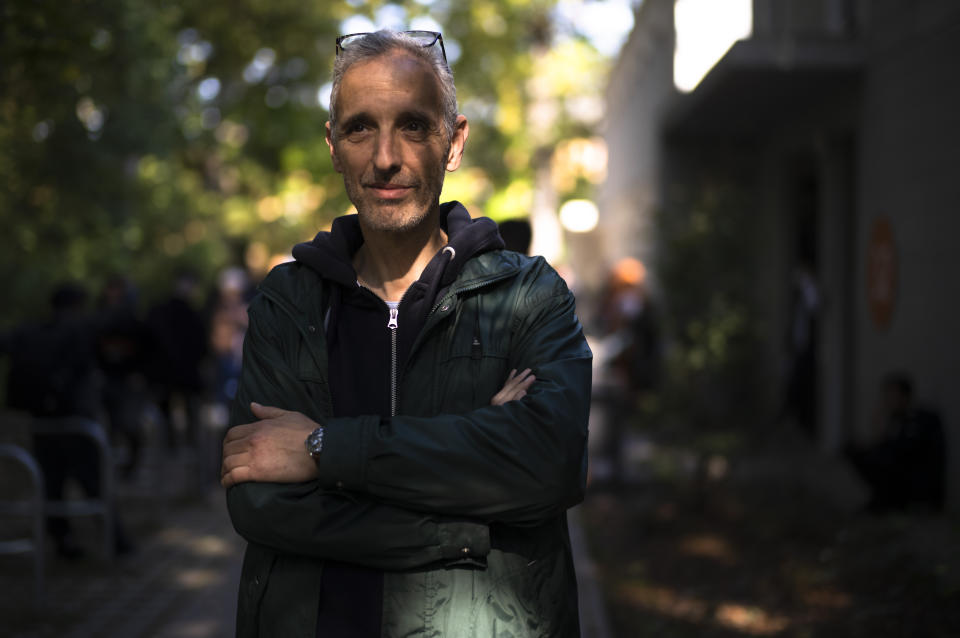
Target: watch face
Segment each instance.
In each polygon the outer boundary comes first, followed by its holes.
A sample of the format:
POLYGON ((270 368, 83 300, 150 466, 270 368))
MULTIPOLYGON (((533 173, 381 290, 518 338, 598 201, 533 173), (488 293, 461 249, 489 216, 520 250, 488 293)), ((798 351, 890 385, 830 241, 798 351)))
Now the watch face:
POLYGON ((321 453, 323 445, 323 436, 324 432, 321 426, 319 427, 311 433, 306 439, 305 444, 309 454, 313 457, 317 456, 321 453))

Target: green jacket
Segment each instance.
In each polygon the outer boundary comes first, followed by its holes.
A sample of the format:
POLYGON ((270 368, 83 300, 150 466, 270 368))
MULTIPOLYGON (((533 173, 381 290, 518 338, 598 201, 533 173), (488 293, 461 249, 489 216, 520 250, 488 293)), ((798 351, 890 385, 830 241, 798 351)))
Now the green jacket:
POLYGON ((498 250, 472 258, 430 314, 399 379, 399 415, 383 423, 380 417, 332 418, 323 327, 332 286, 308 266, 295 262, 273 269, 250 306, 240 387, 231 411, 231 424, 253 422, 249 401, 300 411, 326 427, 318 480, 299 484, 243 483, 228 489, 227 502, 235 530, 248 541, 239 593, 238 637, 315 638, 320 581, 325 557, 385 570, 382 636, 496 637, 579 636, 577 596, 565 511, 582 499, 585 485, 587 428, 592 357, 575 314, 573 295, 544 260, 498 250), (512 369, 532 368, 537 380, 524 398, 501 406, 488 405, 512 369))

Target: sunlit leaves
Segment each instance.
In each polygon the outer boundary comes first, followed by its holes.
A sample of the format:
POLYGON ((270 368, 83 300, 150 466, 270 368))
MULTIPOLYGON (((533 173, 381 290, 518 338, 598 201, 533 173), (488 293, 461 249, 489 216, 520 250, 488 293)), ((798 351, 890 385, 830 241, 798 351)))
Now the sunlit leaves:
POLYGON ((487 202, 485 213, 497 221, 501 220, 528 216, 533 203, 533 186, 531 180, 520 178, 511 182, 506 188, 495 193, 487 202))
POLYGON ((487 201, 493 191, 493 185, 486 171, 478 167, 462 168, 454 173, 448 174, 445 180, 441 199, 445 201, 458 200, 475 213, 481 209, 481 203, 487 201))
POLYGON ((502 218, 528 215, 533 200, 533 159, 546 162, 559 147, 560 191, 579 192, 594 183, 595 174, 579 165, 564 138, 591 138, 598 114, 594 100, 605 80, 602 62, 587 44, 574 38, 555 43, 550 23, 553 0, 505 0, 305 3, 299 0, 214 0, 203 3, 170 3, 163 0, 40 0, 5 2, 0 11, 0 221, 8 231, 0 237, 0 281, 11 298, 0 325, 40 310, 47 290, 59 279, 84 277, 93 292, 112 271, 125 272, 143 288, 145 300, 167 286, 166 278, 181 265, 190 265, 210 282, 220 268, 247 258, 259 270, 351 208, 323 139, 335 36, 348 24, 442 29, 456 77, 461 107, 471 120, 471 134, 462 168, 448 176, 443 197, 462 200, 476 213, 502 218), (536 124, 550 110, 550 125, 536 124))

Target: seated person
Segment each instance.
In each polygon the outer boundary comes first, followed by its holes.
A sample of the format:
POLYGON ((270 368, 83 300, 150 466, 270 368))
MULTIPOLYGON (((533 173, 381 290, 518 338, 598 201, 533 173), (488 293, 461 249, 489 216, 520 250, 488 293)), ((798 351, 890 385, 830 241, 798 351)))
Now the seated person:
POLYGON ((918 407, 914 402, 912 380, 905 374, 895 373, 885 376, 881 386, 881 423, 883 430, 881 439, 870 446, 848 446, 845 453, 863 479, 869 484, 872 494, 867 507, 869 511, 880 512, 906 508, 913 505, 927 506, 936 511, 942 510, 944 499, 944 433, 940 418, 935 412, 918 407))

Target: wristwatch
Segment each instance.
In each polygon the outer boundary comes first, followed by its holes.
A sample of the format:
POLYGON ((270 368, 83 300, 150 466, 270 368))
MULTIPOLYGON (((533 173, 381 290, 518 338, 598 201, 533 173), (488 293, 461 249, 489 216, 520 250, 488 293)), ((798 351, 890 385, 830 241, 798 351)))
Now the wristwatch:
POLYGON ((309 454, 314 461, 318 461, 323 448, 324 428, 323 426, 319 426, 309 434, 304 443, 309 454))

